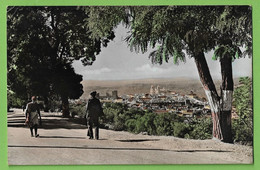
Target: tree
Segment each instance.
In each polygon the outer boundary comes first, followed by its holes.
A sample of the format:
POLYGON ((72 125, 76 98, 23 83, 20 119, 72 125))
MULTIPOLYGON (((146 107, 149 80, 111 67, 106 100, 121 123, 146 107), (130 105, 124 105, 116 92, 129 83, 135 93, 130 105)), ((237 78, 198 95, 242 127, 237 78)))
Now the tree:
POLYGON ((63 117, 67 117, 70 115, 69 110, 69 104, 68 99, 76 99, 80 97, 83 93, 83 88, 82 84, 80 84, 82 80, 82 76, 75 73, 74 69, 71 65, 71 64, 66 63, 68 64, 60 64, 56 66, 55 70, 57 70, 54 73, 52 83, 53 81, 53 92, 60 95, 62 102, 63 117))
POLYGON ((252 21, 251 7, 247 6, 144 6, 136 7, 115 7, 112 13, 111 7, 105 9, 105 7, 94 7, 91 9, 90 18, 88 18, 89 27, 92 31, 92 36, 98 39, 102 39, 106 32, 110 32, 119 23, 127 18, 126 24, 130 29, 130 35, 126 38, 131 50, 144 53, 147 52, 148 47, 156 48, 150 55, 151 61, 156 64, 161 64, 164 62, 168 62, 170 57, 173 57, 174 63, 185 62, 185 52, 195 61, 201 81, 211 107, 213 124, 213 137, 225 142, 232 142, 231 123, 231 117, 233 86, 232 60, 245 56, 247 54, 252 54, 252 21), (214 59, 218 59, 220 63, 222 78, 221 93, 218 94, 205 58, 205 53, 214 50, 214 59), (245 46, 246 50, 242 54, 240 48, 245 46), (121 14, 125 11, 125 15, 121 14))
POLYGON ((81 59, 83 65, 90 65, 94 62, 96 57, 99 53, 102 45, 106 46, 109 41, 114 38, 113 32, 101 40, 92 39, 90 31, 84 22, 88 17, 87 13, 78 7, 8 7, 7 22, 8 27, 7 31, 8 41, 8 87, 20 97, 26 98, 32 95, 38 95, 43 97, 46 103, 48 101, 48 97, 54 93, 60 95, 62 99, 64 108, 63 111, 63 116, 68 116, 68 97, 77 98, 82 94, 82 88, 79 84, 82 79, 79 75, 75 74, 71 66, 72 61, 81 59), (72 92, 77 95, 72 96, 72 92), (77 81, 72 83, 70 81, 77 81))

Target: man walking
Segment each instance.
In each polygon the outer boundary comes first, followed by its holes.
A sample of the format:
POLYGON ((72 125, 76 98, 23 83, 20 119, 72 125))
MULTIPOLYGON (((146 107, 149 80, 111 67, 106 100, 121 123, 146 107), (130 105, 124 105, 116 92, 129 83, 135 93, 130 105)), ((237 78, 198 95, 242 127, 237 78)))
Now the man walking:
POLYGON ((100 101, 96 97, 97 92, 95 91, 94 91, 90 93, 91 97, 88 101, 86 105, 86 118, 85 116, 87 123, 88 129, 88 133, 89 139, 93 139, 93 127, 95 127, 95 139, 98 140, 99 138, 99 117, 103 115, 104 114, 103 111, 100 101))
POLYGON ((38 104, 36 102, 36 97, 34 96, 32 96, 32 102, 28 103, 26 107, 25 113, 26 117, 26 122, 29 126, 31 134, 31 138, 32 137, 34 136, 33 133, 33 128, 35 133, 35 137, 39 137, 39 134, 37 133, 39 122, 38 117, 39 115, 40 121, 40 125, 41 123, 41 119, 40 110, 38 104))

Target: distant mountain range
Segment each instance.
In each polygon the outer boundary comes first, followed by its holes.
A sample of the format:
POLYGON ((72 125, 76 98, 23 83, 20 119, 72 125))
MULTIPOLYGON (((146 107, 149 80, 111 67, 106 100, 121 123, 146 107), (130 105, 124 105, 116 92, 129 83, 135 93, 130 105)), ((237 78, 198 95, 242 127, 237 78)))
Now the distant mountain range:
MULTIPOLYGON (((184 78, 165 79, 161 79, 157 78, 159 79, 151 79, 129 80, 86 80, 82 81, 82 82, 84 93, 81 97, 81 98, 85 99, 89 97, 89 93, 92 91, 96 90, 102 96, 107 94, 105 93, 109 93, 111 95, 113 90, 117 90, 118 91, 118 95, 130 94, 145 93, 149 93, 152 84, 155 87, 160 86, 160 88, 163 88, 174 91, 180 94, 188 94, 191 90, 195 93, 200 97, 206 97, 202 86, 200 81, 192 79, 184 78)), ((221 82, 221 80, 216 80, 218 81, 214 81, 217 89, 218 90, 220 86, 221 82)), ((234 80, 235 84, 237 84, 238 83, 238 79, 234 80)))

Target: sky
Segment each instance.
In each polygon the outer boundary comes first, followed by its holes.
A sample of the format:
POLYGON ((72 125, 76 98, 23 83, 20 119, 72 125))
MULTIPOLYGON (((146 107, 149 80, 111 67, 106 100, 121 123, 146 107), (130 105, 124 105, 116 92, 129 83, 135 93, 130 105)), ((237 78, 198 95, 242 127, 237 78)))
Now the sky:
MULTIPOLYGON (((147 52, 143 54, 141 53, 131 52, 124 39, 127 35, 128 30, 121 25, 119 25, 115 30, 115 34, 116 36, 114 40, 110 42, 106 48, 102 48, 100 54, 96 56, 96 61, 90 66, 83 66, 80 60, 73 63, 74 68, 76 73, 83 75, 83 80, 125 80, 136 79, 159 78, 175 78, 184 77, 194 79, 199 79, 198 72, 193 58, 186 57, 186 63, 179 63, 179 65, 175 65, 171 59, 168 63, 164 63, 161 65, 153 65, 148 57, 152 49, 147 52)), ((233 62, 233 77, 252 76, 252 60, 248 58, 242 58, 233 62)), ((205 54, 211 74, 214 79, 221 79, 219 61, 212 60, 213 51, 205 54)))

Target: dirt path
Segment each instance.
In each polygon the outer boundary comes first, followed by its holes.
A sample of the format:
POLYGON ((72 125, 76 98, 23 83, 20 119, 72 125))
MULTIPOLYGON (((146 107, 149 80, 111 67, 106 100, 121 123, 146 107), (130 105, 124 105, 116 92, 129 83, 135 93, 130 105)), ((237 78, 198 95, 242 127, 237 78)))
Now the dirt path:
POLYGON ((40 138, 30 137, 29 129, 24 126, 24 116, 21 110, 15 110, 12 112, 8 113, 8 161, 10 165, 41 165, 96 164, 220 164, 235 164, 240 163, 247 164, 252 163, 253 159, 252 152, 252 147, 239 145, 227 144, 212 140, 189 140, 172 137, 162 136, 151 136, 138 134, 138 135, 125 132, 118 132, 110 130, 100 129, 100 140, 89 140, 86 135, 86 126, 76 123, 75 120, 62 118, 58 115, 43 113, 43 127, 39 130, 40 138))

